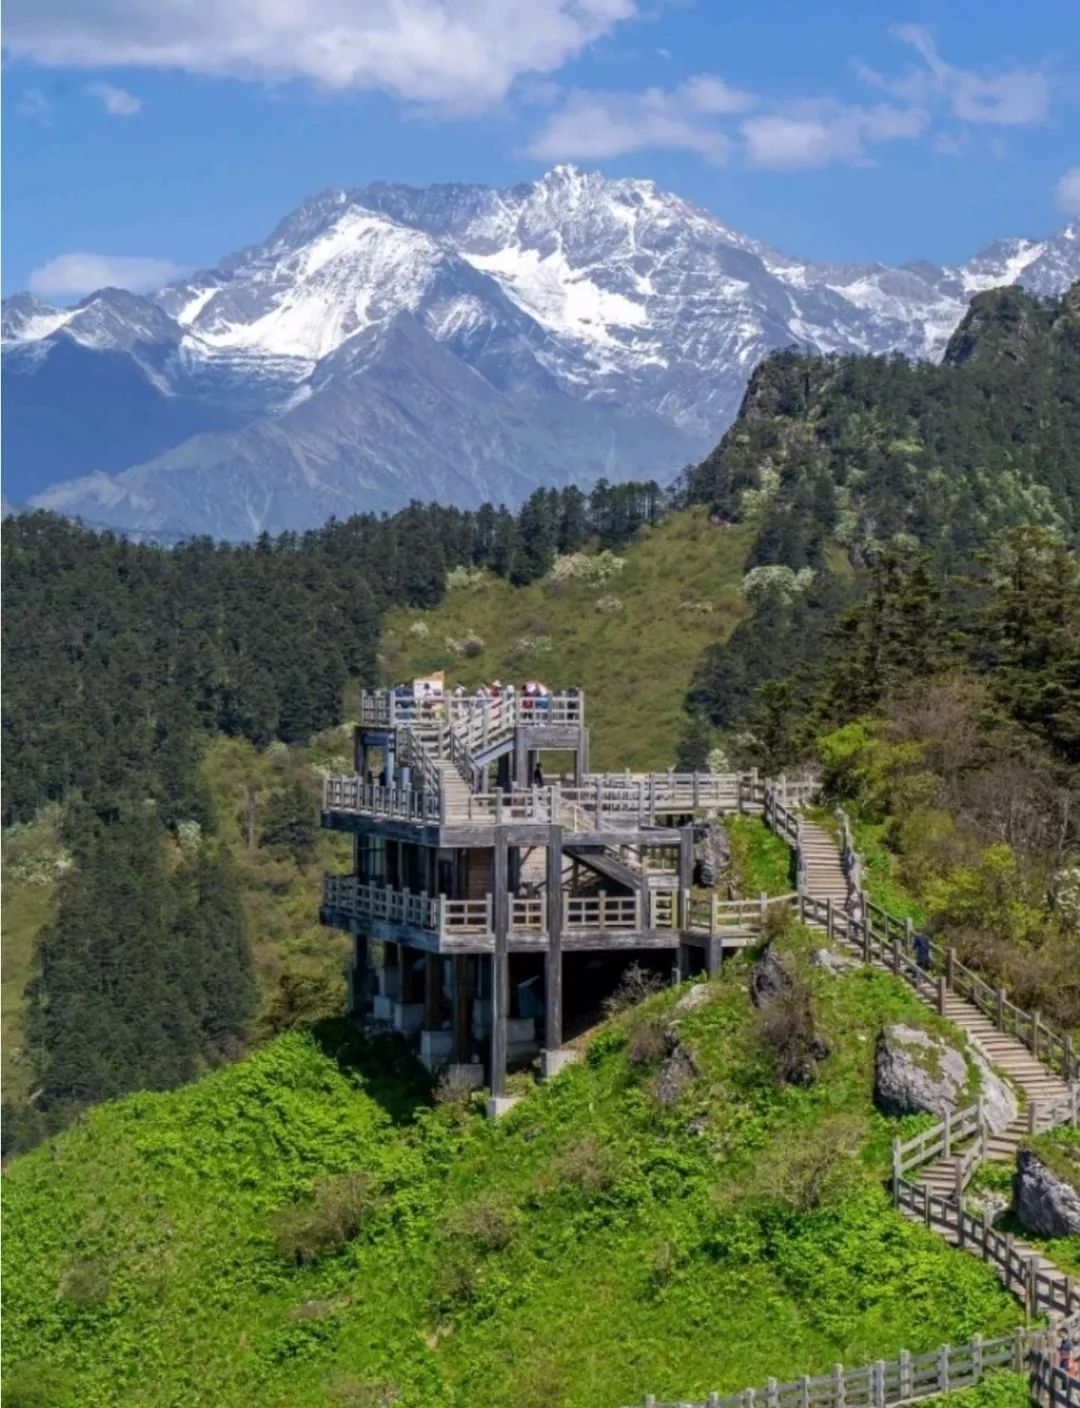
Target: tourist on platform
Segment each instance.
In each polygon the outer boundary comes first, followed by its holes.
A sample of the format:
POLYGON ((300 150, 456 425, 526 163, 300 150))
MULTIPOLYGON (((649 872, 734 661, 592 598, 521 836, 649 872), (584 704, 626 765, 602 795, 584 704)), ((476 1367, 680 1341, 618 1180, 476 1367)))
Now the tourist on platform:
POLYGON ((538 759, 533 772, 533 786, 539 788, 544 787, 544 779, 541 765, 538 759))

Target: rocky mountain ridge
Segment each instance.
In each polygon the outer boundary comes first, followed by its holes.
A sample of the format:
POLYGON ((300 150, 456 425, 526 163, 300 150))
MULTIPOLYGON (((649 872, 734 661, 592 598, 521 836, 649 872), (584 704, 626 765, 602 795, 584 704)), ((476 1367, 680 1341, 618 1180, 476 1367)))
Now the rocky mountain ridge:
POLYGON ((711 446, 731 421, 753 367, 777 346, 939 357, 974 292, 1006 282, 1053 294, 1080 275, 1080 224, 1049 240, 999 240, 964 266, 831 265, 795 259, 723 226, 713 215, 652 184, 559 167, 538 180, 505 190, 451 184, 418 189, 388 183, 324 192, 303 202, 265 240, 148 298, 105 289, 71 309, 52 308, 24 293, 5 302, 8 497, 125 528, 245 537, 426 497, 465 504, 522 498, 537 485, 632 477, 668 478, 711 446))

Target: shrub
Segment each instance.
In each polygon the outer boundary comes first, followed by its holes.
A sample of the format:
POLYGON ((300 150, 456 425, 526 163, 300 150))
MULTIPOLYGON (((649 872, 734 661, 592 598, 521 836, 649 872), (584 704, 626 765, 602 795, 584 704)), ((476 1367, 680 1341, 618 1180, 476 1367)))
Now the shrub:
POLYGON ((596 599, 595 610, 603 615, 610 616, 619 615, 625 611, 625 603, 617 596, 609 594, 596 599))
POLYGON ((783 938, 790 934, 795 926, 795 910, 786 904, 771 904, 766 908, 763 932, 763 936, 767 943, 783 938))
POLYGON ((326 1176, 317 1181, 310 1199, 279 1211, 273 1216, 272 1225, 278 1250, 284 1258, 298 1266, 312 1265, 325 1255, 341 1250, 357 1233, 363 1223, 380 1205, 381 1196, 371 1176, 364 1172, 326 1176))
POLYGON ((484 639, 474 632, 467 632, 461 643, 461 650, 466 658, 475 658, 483 653, 485 646, 484 639))
POLYGON ((760 1010, 758 1018, 758 1041, 779 1082, 808 1086, 815 1079, 817 1064, 827 1053, 827 1047, 817 1034, 812 992, 803 978, 792 976, 790 983, 768 1001, 760 1010))
POLYGON ((446 1221, 446 1230, 452 1238, 469 1243, 484 1250, 497 1251, 504 1249, 512 1240, 517 1230, 517 1219, 512 1208, 492 1198, 487 1198, 465 1204, 453 1211, 446 1221))
POLYGON ((588 1135, 579 1142, 556 1157, 553 1163, 553 1169, 559 1181, 579 1188, 588 1193, 598 1193, 610 1187, 614 1180, 611 1157, 595 1135, 588 1135))
POLYGON ((646 998, 659 990, 664 985, 659 975, 644 968, 635 962, 627 966, 613 992, 605 1001, 605 1010, 609 1016, 613 1016, 639 1004, 646 998))
POLYGON ((107 1265, 101 1257, 87 1256, 72 1260, 67 1266, 61 1278, 59 1290, 62 1297, 74 1305, 87 1308, 103 1304, 108 1299, 111 1289, 111 1275, 107 1265))
POLYGON ((669 1026, 662 1015, 635 1011, 631 1017, 627 1037, 627 1055, 631 1066, 646 1066, 655 1064, 670 1053, 672 1045, 669 1026))
POLYGON ((791 1137, 782 1149, 776 1149, 762 1162, 758 1186, 766 1197, 803 1215, 841 1202, 861 1175, 857 1158, 866 1132, 858 1119, 838 1115, 816 1128, 791 1137))
POLYGON ((417 639, 427 639, 430 635, 430 625, 425 620, 419 619, 410 624, 408 628, 408 634, 417 639))
POLYGON ((604 583, 620 573, 625 566, 625 560, 606 549, 594 555, 578 552, 564 555, 556 559, 549 574, 549 579, 556 583, 574 580, 581 580, 594 583, 604 583))

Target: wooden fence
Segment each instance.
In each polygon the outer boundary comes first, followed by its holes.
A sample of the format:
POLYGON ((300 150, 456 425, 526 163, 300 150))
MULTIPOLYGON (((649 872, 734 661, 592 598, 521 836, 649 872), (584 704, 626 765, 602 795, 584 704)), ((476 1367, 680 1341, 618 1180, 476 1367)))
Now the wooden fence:
POLYGON ((645 1408, 882 1408, 933 1397, 978 1384, 989 1375, 1006 1370, 1038 1372, 1041 1380, 1065 1379, 1066 1387, 1056 1382, 1056 1393, 1066 1395, 1042 1400, 1056 1408, 1075 1408, 1075 1400, 1067 1397, 1069 1391, 1075 1394, 1080 1384, 1064 1375, 1048 1373, 1054 1351, 1046 1332, 1020 1329, 1010 1335, 984 1340, 978 1335, 962 1346, 947 1346, 921 1355, 901 1351, 897 1358, 849 1369, 837 1364, 830 1373, 783 1382, 770 1378, 764 1386, 725 1395, 713 1393, 704 1400, 661 1400, 649 1394, 644 1399, 645 1408))

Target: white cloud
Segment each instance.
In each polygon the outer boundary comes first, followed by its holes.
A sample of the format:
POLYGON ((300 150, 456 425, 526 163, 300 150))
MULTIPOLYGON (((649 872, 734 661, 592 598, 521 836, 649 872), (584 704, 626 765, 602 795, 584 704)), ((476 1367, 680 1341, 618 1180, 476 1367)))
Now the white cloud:
POLYGON ((864 69, 863 76, 888 88, 897 95, 924 102, 935 96, 945 99, 955 119, 968 123, 1008 126, 1039 124, 1047 120, 1049 111, 1050 87, 1045 75, 1037 71, 1019 68, 992 75, 987 75, 949 65, 941 57, 929 31, 923 26, 909 24, 896 27, 896 37, 915 48, 926 66, 901 80, 891 81, 864 69))
POLYGON ((639 93, 590 91, 573 91, 530 145, 529 154, 543 160, 610 158, 639 150, 663 148, 694 151, 713 161, 725 161, 734 145, 714 120, 719 116, 745 111, 755 104, 755 96, 730 86, 716 76, 705 74, 694 77, 671 91, 655 88, 639 93))
POLYGON ((127 256, 113 256, 82 252, 70 252, 58 256, 32 271, 29 281, 31 291, 46 297, 81 297, 103 287, 116 287, 138 292, 157 289, 179 275, 183 271, 169 259, 127 256))
POLYGON ((43 64, 86 68, 125 67, 173 68, 203 74, 273 82, 305 78, 331 89, 380 89, 405 100, 475 110, 503 98, 518 75, 555 72, 592 42, 635 14, 635 0, 534 0, 507 6, 480 0, 208 0, 162 3, 158 0, 9 0, 5 14, 5 46, 11 54, 43 64))
POLYGON ((138 97, 121 88, 103 82, 89 85, 86 92, 100 101, 108 114, 115 116, 133 116, 141 110, 142 102, 138 97))
POLYGON ((1080 166, 1074 166, 1065 171, 1057 183, 1055 189, 1055 199, 1057 207, 1063 212, 1069 215, 1080 215, 1080 166))
POLYGON ((835 161, 858 163, 869 159, 868 147, 874 143, 919 136, 925 128, 928 116, 919 108, 899 108, 884 104, 868 107, 840 104, 827 99, 785 104, 777 111, 746 119, 741 126, 747 160, 754 166, 771 169, 806 169, 822 167, 835 161))

